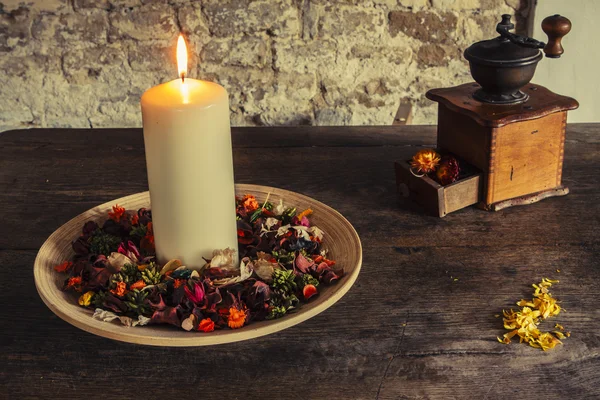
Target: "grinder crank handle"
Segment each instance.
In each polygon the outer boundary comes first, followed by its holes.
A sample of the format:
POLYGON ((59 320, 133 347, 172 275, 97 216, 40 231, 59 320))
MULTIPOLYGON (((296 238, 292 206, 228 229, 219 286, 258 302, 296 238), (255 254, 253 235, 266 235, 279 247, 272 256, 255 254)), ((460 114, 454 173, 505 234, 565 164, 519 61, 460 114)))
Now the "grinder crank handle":
POLYGON ((542 29, 548 37, 548 41, 543 50, 546 56, 550 58, 559 58, 564 52, 561 41, 564 36, 570 32, 572 25, 569 19, 558 14, 544 18, 542 22, 542 29))

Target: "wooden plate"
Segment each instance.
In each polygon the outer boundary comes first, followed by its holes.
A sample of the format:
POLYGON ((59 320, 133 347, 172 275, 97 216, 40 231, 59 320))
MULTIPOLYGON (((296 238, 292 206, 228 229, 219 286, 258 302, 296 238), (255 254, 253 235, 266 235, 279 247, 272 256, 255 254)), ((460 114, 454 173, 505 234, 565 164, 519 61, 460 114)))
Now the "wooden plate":
POLYGON ((256 322, 237 330, 222 330, 209 333, 189 332, 170 326, 125 327, 118 322, 108 323, 92 319, 92 311, 79 306, 75 294, 60 291, 65 275, 54 271, 53 267, 74 256, 71 243, 80 233, 84 223, 91 220, 104 220, 112 205, 116 203, 128 209, 136 210, 142 207, 150 207, 149 192, 144 192, 117 199, 89 210, 72 219, 53 233, 41 247, 34 264, 34 277, 37 290, 45 304, 58 316, 72 325, 94 334, 112 339, 139 344, 162 346, 194 346, 211 345, 246 340, 273 333, 288 328, 311 318, 329 308, 347 292, 355 281, 360 271, 362 260, 362 250, 360 240, 354 228, 341 214, 326 205, 306 196, 285 190, 256 185, 238 184, 235 189, 238 195, 249 193, 254 194, 259 202, 264 200, 269 192, 271 201, 276 202, 281 198, 285 204, 295 206, 299 209, 311 208, 315 211, 310 220, 325 232, 323 247, 329 250, 332 259, 336 260, 338 265, 344 269, 345 275, 335 284, 328 286, 323 285, 319 295, 309 303, 304 305, 296 312, 276 320, 256 322))

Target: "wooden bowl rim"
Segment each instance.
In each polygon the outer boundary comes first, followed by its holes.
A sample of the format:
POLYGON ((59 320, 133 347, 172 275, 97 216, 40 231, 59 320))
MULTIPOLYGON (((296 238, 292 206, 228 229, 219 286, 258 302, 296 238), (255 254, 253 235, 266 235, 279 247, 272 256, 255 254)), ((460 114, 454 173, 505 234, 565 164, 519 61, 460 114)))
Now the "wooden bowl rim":
MULTIPOLYGON (((347 258, 349 265, 344 264, 345 275, 337 283, 326 288, 328 294, 324 300, 304 304, 297 312, 276 320, 256 322, 238 330, 221 330, 210 333, 202 333, 188 332, 169 326, 126 327, 117 322, 109 323, 92 319, 92 312, 79 306, 74 302, 63 301, 64 294, 55 283, 57 273, 51 268, 61 261, 50 259, 59 243, 65 239, 65 231, 79 231, 84 222, 99 219, 106 216, 106 212, 116 203, 127 207, 128 203, 143 201, 150 205, 149 191, 142 192, 109 201, 84 212, 73 218, 52 233, 40 248, 34 263, 34 278, 37 291, 48 308, 63 320, 81 329, 96 335, 124 342, 157 346, 199 346, 229 343, 251 339, 274 333, 298 324, 311 318, 326 310, 342 298, 352 286, 358 277, 362 263, 362 248, 359 236, 349 221, 334 209, 305 195, 282 189, 250 184, 236 184, 236 194, 254 193, 259 201, 268 193, 276 199, 282 198, 289 204, 308 203, 315 212, 315 220, 322 214, 327 213, 330 220, 345 235, 348 242, 344 248, 348 249, 347 258), (294 199, 287 202, 286 198, 294 199)), ((71 258, 73 250, 61 260, 71 258)), ((324 243, 326 248, 327 238, 327 232, 324 243)), ((72 236, 67 240, 72 241, 72 236)))

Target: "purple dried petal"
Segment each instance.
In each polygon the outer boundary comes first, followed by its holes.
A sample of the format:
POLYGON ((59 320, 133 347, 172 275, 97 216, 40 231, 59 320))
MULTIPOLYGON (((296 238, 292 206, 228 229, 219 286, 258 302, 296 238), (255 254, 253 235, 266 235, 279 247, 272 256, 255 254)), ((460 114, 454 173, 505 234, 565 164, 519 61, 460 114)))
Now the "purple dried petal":
POLYGON ((304 274, 309 273, 310 271, 314 266, 314 260, 310 259, 308 259, 302 254, 300 253, 296 256, 295 261, 295 266, 298 270, 304 274))
POLYGON ((167 307, 163 310, 158 310, 154 311, 153 315, 152 315, 150 323, 157 324, 167 323, 181 328, 181 320, 176 307, 167 307))
POLYGON ((193 289, 189 289, 187 285, 185 285, 185 293, 188 299, 190 299, 195 305, 199 305, 203 302, 205 293, 204 289, 202 284, 200 283, 195 282, 193 286, 193 289))

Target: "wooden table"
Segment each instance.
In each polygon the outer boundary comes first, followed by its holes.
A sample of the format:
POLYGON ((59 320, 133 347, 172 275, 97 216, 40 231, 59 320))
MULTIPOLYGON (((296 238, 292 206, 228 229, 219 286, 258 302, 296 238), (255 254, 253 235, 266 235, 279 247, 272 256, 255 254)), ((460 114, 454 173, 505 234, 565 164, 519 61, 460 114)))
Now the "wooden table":
POLYGON ((600 124, 568 126, 564 180, 572 194, 492 214, 471 207, 440 219, 423 215, 419 207, 397 200, 392 161, 408 157, 422 146, 435 143, 435 127, 234 128, 236 182, 269 185, 304 193, 337 209, 354 224, 364 244, 364 265, 356 284, 340 302, 315 318, 284 331, 247 342, 204 348, 155 348, 117 342, 91 335, 60 320, 43 305, 34 288, 32 266, 39 246, 56 229, 72 217, 96 205, 129 194, 147 190, 142 134, 140 129, 82 130, 48 129, 0 133, 0 210, 1 398, 131 398, 141 395, 147 398, 244 399, 467 399, 535 398, 556 399, 600 398, 600 270, 598 233, 600 206, 600 124), (549 353, 516 343, 506 346, 495 339, 504 333, 501 320, 493 316, 533 293, 530 285, 544 277, 561 279, 553 291, 567 311, 542 326, 549 330, 560 321, 573 335, 549 353))

